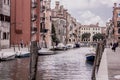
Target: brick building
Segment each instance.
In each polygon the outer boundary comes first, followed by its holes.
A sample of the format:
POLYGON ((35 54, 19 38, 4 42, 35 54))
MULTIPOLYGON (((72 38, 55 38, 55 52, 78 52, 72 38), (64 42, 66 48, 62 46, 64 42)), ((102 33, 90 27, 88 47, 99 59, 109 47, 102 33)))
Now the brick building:
POLYGON ((118 7, 116 2, 115 4, 114 2, 113 13, 113 17, 114 31, 114 39, 120 42, 120 4, 118 7))
POLYGON ((39 42, 40 36, 39 37, 40 31, 40 17, 39 19, 40 15, 40 0, 11 0, 11 37, 10 41, 11 45, 15 44, 15 45, 19 44, 22 39, 24 44, 24 45, 28 45, 30 43, 31 39, 34 40, 32 39, 37 39, 39 42))

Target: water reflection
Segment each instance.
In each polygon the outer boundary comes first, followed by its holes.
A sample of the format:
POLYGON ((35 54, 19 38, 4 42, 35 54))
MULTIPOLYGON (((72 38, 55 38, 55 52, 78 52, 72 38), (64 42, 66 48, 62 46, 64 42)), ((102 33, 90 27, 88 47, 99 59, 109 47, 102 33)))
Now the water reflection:
POLYGON ((25 58, 27 59, 18 59, 10 61, 5 62, 1 62, 0 65, 0 80, 28 80, 28 73, 29 69, 28 71, 29 63, 29 59, 25 58))
MULTIPOLYGON (((85 62, 85 57, 86 51, 84 51, 80 49, 75 49, 77 50, 72 50, 58 54, 54 55, 40 56, 39 57, 38 67, 37 76, 37 80, 90 80, 92 68, 92 65, 89 64, 85 62)), ((11 61, 5 62, 1 62, 0 65, 0 80, 28 80, 29 76, 28 73, 29 75, 29 58, 26 58, 22 59, 16 59, 11 61)))

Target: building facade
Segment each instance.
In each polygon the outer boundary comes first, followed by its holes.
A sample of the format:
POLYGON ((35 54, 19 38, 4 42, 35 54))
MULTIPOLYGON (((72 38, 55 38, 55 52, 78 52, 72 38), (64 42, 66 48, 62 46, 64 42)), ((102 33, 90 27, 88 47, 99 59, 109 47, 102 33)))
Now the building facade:
POLYGON ((118 41, 119 43, 120 41, 120 4, 118 7, 116 2, 115 4, 114 2, 113 13, 113 17, 114 31, 114 39, 118 41))
POLYGON ((66 44, 67 42, 66 34, 67 36, 66 32, 67 26, 66 24, 67 20, 67 14, 66 16, 67 12, 67 11, 68 10, 64 9, 63 5, 60 5, 58 0, 57 2, 56 0, 56 4, 54 9, 52 9, 52 24, 54 25, 56 32, 57 37, 59 41, 60 42, 66 44))
POLYGON ((21 41, 22 40, 24 44, 25 45, 29 45, 29 44, 31 40, 35 40, 39 41, 40 37, 40 0, 11 0, 11 37, 10 41, 11 45, 18 45, 21 41))
POLYGON ((98 24, 98 23, 95 25, 92 24, 88 25, 82 25, 81 28, 81 32, 80 30, 81 34, 81 41, 84 41, 82 42, 86 41, 93 42, 93 36, 98 33, 102 33, 102 29, 98 24), (82 40, 82 34, 84 34, 85 33, 90 33, 90 37, 91 38, 87 39, 82 40))
POLYGON ((108 44, 113 43, 114 39, 114 28, 113 21, 111 19, 110 21, 106 23, 106 35, 108 44))
POLYGON ((52 22, 54 25, 56 29, 56 33, 58 38, 61 43, 66 44, 74 44, 78 42, 79 40, 78 36, 79 38, 79 31, 80 33, 79 29, 80 25, 74 17, 72 17, 70 13, 68 13, 67 9, 64 8, 63 5, 60 5, 59 1, 56 1, 56 4, 54 9, 52 9, 52 22))
POLYGON ((46 48, 50 48, 52 46, 51 33, 51 26, 52 22, 51 17, 51 0, 42 0, 41 3, 41 13, 40 17, 41 21, 40 20, 41 28, 40 27, 41 32, 40 30, 41 37, 40 41, 41 47, 46 48))
POLYGON ((9 47, 10 43, 10 0, 0 0, 0 47, 3 48, 9 47))

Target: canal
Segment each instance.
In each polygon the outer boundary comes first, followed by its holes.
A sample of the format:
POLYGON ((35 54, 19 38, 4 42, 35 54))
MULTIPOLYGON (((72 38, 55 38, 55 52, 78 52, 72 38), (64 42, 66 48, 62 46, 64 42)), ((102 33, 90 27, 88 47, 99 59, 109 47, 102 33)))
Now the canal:
MULTIPOLYGON (((92 80, 90 79, 91 77, 92 69, 92 65, 88 63, 86 63, 85 54, 87 54, 89 52, 89 48, 80 48, 78 49, 70 50, 63 52, 57 53, 59 54, 51 55, 39 56, 38 68, 37 75, 37 80, 92 80)), ((29 76, 29 58, 23 58, 25 59, 21 58, 23 59, 17 59, 5 62, 1 62, 0 65, 0 80, 28 80, 29 76)))

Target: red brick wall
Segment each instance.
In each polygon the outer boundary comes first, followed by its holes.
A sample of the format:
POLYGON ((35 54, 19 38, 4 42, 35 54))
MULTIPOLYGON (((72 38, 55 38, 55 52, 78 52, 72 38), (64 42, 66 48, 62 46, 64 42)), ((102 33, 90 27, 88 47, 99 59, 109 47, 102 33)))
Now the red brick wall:
POLYGON ((20 40, 23 40, 24 43, 27 44, 30 42, 30 0, 11 0, 11 36, 10 34, 11 38, 10 40, 11 46, 13 43, 16 44, 20 43, 20 40))

